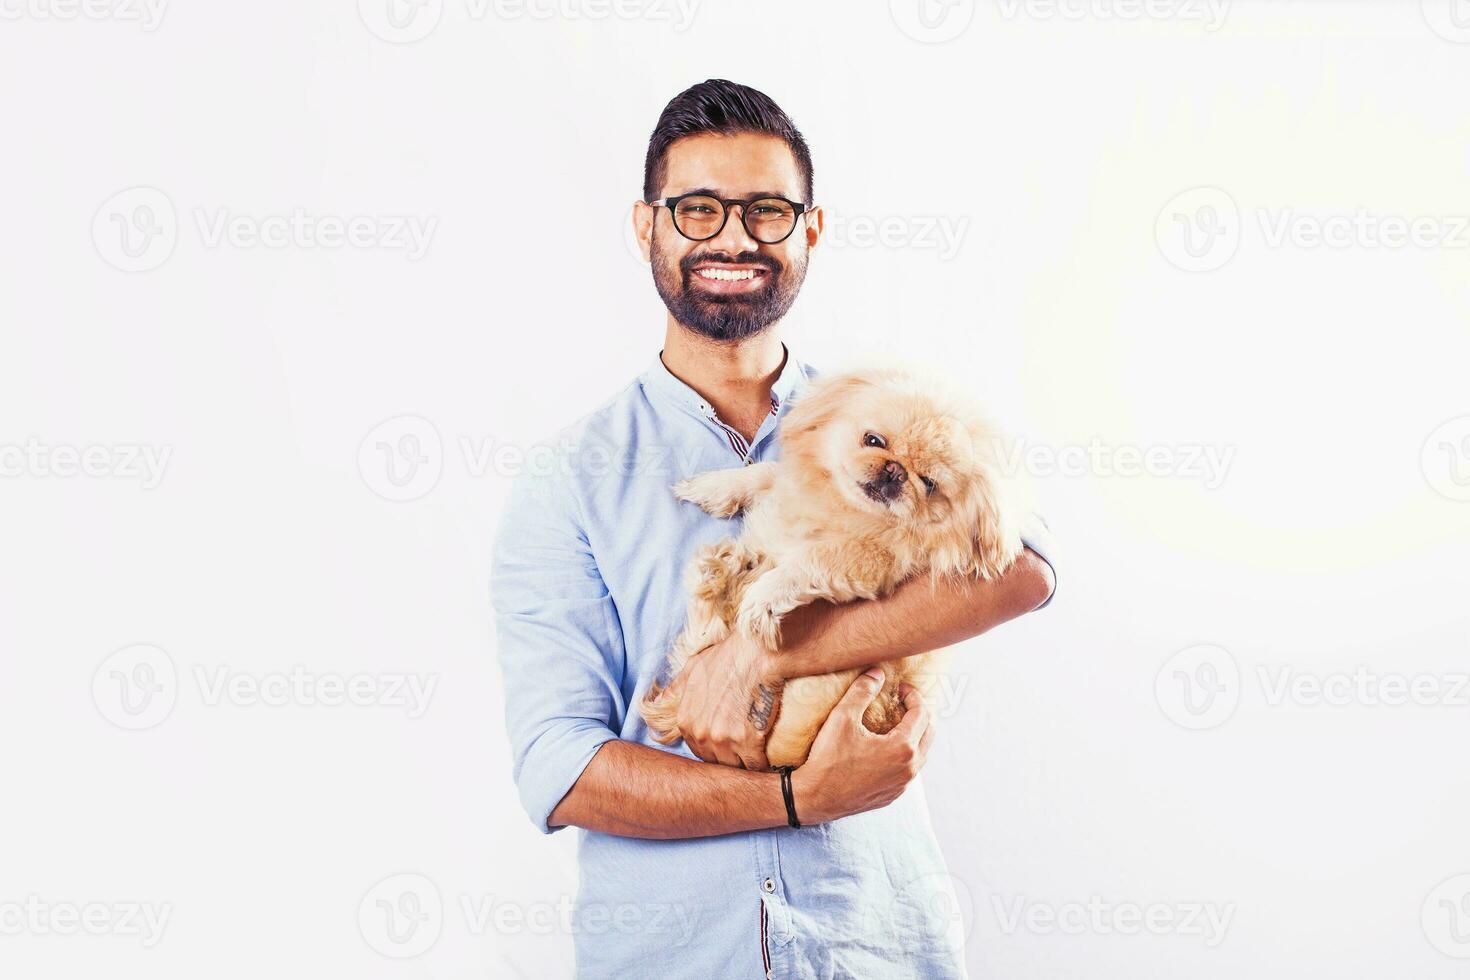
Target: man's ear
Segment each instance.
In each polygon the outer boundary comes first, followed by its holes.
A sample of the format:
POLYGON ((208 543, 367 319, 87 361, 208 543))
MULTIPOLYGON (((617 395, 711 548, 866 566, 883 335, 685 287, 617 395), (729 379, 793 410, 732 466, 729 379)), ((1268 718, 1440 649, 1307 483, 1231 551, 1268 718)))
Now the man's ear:
POLYGON ((657 213, 656 209, 641 200, 635 201, 629 219, 632 223, 634 233, 643 259, 646 263, 651 261, 651 237, 654 219, 657 213))
POLYGON ((820 207, 814 207, 805 213, 805 235, 808 248, 816 246, 823 231, 824 225, 824 213, 820 207))

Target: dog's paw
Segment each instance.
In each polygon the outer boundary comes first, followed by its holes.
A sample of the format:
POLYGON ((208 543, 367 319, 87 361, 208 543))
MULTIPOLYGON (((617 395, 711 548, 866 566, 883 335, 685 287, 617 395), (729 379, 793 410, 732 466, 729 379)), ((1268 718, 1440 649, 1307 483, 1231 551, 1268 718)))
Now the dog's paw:
POLYGON ((728 479, 719 471, 712 471, 673 484, 673 493, 678 499, 695 504, 714 516, 731 517, 738 513, 742 507, 741 497, 730 488, 728 479))
POLYGON ((773 650, 779 647, 780 633, 780 616, 770 606, 759 603, 747 603, 740 608, 737 619, 737 628, 745 635, 769 649, 773 650))

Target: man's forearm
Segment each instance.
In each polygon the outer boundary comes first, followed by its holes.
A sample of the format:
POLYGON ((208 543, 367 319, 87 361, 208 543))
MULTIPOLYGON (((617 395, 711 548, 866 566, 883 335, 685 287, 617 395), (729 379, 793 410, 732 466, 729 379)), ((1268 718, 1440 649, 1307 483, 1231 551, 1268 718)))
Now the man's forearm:
POLYGON ((787 825, 779 775, 772 772, 755 772, 701 762, 632 742, 614 740, 603 744, 572 788, 550 814, 550 826, 574 826, 620 836, 660 839, 676 839, 711 836, 787 825))
POLYGON ((816 602, 793 611, 782 619, 780 649, 773 654, 779 675, 789 678, 857 668, 933 650, 963 641, 1037 608, 1050 596, 1054 581, 1049 564, 1027 549, 998 580, 942 580, 935 585, 923 574, 900 585, 891 595, 875 600, 846 603, 816 602))

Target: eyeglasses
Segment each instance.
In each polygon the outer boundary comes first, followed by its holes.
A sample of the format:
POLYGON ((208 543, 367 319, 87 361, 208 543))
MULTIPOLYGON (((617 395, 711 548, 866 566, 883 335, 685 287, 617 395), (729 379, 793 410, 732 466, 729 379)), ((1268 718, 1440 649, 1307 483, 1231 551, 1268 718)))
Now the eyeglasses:
POLYGON ((748 200, 723 200, 704 194, 687 194, 645 202, 654 207, 664 206, 669 209, 676 230, 684 237, 693 241, 704 241, 714 238, 723 230, 728 219, 730 206, 739 206, 742 224, 752 239, 763 244, 777 244, 788 238, 795 228, 798 216, 810 210, 815 205, 795 202, 778 197, 766 197, 748 200))

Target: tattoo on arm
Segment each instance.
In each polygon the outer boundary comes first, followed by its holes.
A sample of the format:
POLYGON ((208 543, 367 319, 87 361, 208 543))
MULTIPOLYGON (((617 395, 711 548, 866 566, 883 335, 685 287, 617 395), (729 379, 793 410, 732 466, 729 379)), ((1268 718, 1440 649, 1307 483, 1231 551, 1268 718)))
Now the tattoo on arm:
POLYGON ((751 702, 748 713, 748 718, 757 731, 765 731, 770 721, 771 715, 775 702, 775 693, 762 682, 758 687, 757 695, 751 702))

